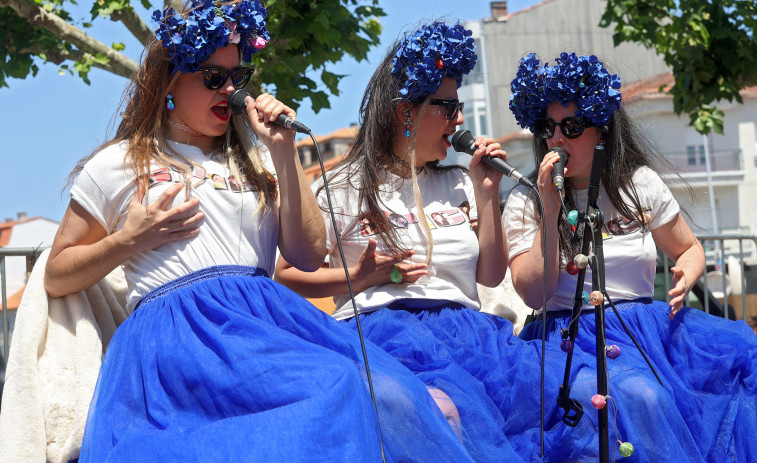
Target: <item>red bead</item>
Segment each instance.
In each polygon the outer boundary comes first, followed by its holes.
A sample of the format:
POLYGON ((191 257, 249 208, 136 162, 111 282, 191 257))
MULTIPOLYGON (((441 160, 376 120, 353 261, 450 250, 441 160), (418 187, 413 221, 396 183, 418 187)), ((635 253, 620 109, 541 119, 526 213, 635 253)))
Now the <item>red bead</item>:
POLYGON ((597 394, 592 397, 591 401, 593 406, 597 409, 601 409, 605 407, 606 405, 606 398, 599 394, 597 394))
POLYGON ((568 263, 566 267, 566 271, 571 275, 575 275, 579 273, 580 269, 579 270, 578 266, 572 261, 568 263))
POLYGON ((444 68, 444 63, 441 57, 437 57, 435 62, 436 68, 440 70, 444 68))

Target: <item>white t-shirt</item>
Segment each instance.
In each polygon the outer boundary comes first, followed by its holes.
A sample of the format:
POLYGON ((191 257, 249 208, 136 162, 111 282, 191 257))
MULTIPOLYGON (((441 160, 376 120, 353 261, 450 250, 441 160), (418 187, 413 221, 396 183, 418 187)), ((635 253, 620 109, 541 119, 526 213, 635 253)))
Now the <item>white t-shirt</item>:
MULTIPOLYGON (((596 204, 604 214, 603 245, 605 265, 605 283, 609 296, 613 301, 653 296, 657 254, 655 244, 650 231, 670 222, 679 212, 679 206, 670 191, 657 174, 647 167, 641 167, 634 173, 633 178, 641 206, 648 216, 649 224, 647 228, 642 227, 634 218, 623 217, 611 204, 602 184, 596 204)), ((528 198, 528 190, 524 187, 516 187, 509 196, 503 214, 510 259, 531 249, 539 226, 536 201, 528 198)), ((569 274, 565 269, 567 262, 562 260, 556 291, 547 301, 547 311, 572 309, 578 276, 569 274)), ((582 211, 586 206, 588 190, 574 191, 575 203, 582 211)), ((592 279, 591 268, 587 266, 583 291, 592 292, 592 279)), ((625 196, 625 202, 634 210, 633 203, 625 196)), ((594 308, 587 303, 582 309, 594 308)))
MULTIPOLYGON (((418 176, 425 216, 431 230, 434 245, 429 274, 412 283, 395 284, 391 283, 372 287, 354 296, 359 313, 371 312, 401 299, 410 299, 413 307, 429 307, 445 301, 452 301, 479 310, 476 282, 476 268, 479 249, 477 237, 469 221, 477 218, 473 187, 469 176, 459 169, 436 171, 426 168, 418 176)), ((378 240, 377 251, 388 253, 388 249, 370 224, 366 205, 358 209, 359 192, 353 187, 345 188, 330 177, 329 185, 338 229, 348 267, 355 265, 372 235, 378 240)), ((426 238, 417 216, 412 181, 387 173, 388 178, 381 190, 382 209, 391 219, 406 247, 416 252, 410 260, 414 262, 425 262, 428 249, 426 238)), ((325 190, 321 190, 318 198, 326 222, 329 263, 330 268, 343 268, 329 213, 325 190)), ((336 311, 332 315, 339 320, 354 315, 349 294, 335 296, 336 311)), ((359 184, 358 173, 350 178, 354 185, 359 184)), ((314 193, 322 183, 321 179, 312 185, 314 193)), ((344 171, 336 175, 342 179, 344 171)))
MULTIPOLYGON (((255 213, 258 205, 257 193, 246 179, 240 181, 231 174, 228 165, 217 162, 193 146, 170 142, 172 148, 197 165, 192 175, 191 195, 200 199, 199 208, 205 215, 200 227, 200 233, 191 239, 172 242, 132 256, 123 266, 128 286, 127 306, 132 309, 147 292, 186 274, 215 265, 242 265, 259 267, 272 274, 274 267, 279 225, 276 205, 270 206, 265 214, 255 213)), ((111 234, 124 226, 130 202, 137 190, 132 171, 125 167, 123 161, 128 144, 124 142, 106 147, 86 163, 71 189, 71 197, 89 213, 111 234)), ((184 183, 184 174, 153 163, 151 168, 149 189, 144 202, 154 203, 167 188, 177 182, 184 183)), ((180 191, 174 199, 172 207, 187 200, 185 191, 180 191)))

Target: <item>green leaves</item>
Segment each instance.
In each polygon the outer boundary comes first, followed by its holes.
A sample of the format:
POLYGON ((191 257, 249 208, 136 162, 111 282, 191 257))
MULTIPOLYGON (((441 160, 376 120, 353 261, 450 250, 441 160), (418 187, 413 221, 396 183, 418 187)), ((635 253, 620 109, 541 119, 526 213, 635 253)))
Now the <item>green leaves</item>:
MULTIPOLYGON (((359 61, 365 60, 371 47, 378 45, 381 28, 377 18, 386 15, 375 0, 269 0, 265 2, 268 11, 268 26, 273 38, 263 52, 254 56, 256 71, 253 81, 260 88, 266 86, 275 88, 277 97, 295 109, 308 98, 315 113, 330 106, 328 96, 339 95, 339 83, 344 76, 334 71, 333 66, 347 56, 359 61), (319 76, 320 81, 316 82, 308 76, 319 76)), ((101 49, 78 49, 43 27, 31 25, 25 17, 8 7, 0 7, 0 57, 0 87, 7 86, 6 77, 23 78, 36 75, 39 61, 57 63, 61 74, 77 75, 89 85, 89 71, 96 65, 115 73, 101 49)), ((89 28, 93 22, 102 18, 117 20, 134 8, 129 0, 92 0, 89 21, 79 20, 77 24, 64 9, 76 2, 71 0, 23 0, 32 2, 80 29, 89 28)), ((154 8, 148 0, 140 0, 142 6, 149 12, 154 8)), ((119 53, 124 50, 124 43, 115 43, 110 46, 119 53)))
POLYGON ((635 42, 648 47, 654 47, 672 70, 675 77, 675 85, 670 91, 673 97, 674 109, 677 114, 688 113, 692 124, 699 132, 706 134, 713 130, 720 134, 723 130, 723 113, 711 105, 721 100, 742 102, 738 91, 744 86, 757 82, 757 3, 751 0, 648 0, 639 3, 635 0, 608 0, 607 8, 599 25, 606 28, 615 23, 614 41, 616 45, 625 42, 635 42))
POLYGON ((377 18, 385 14, 378 6, 378 0, 318 0, 316 9, 312 0, 272 0, 267 3, 269 18, 268 27, 273 37, 264 52, 254 57, 259 82, 276 85, 276 97, 296 109, 306 99, 310 99, 312 108, 316 113, 325 108, 330 108, 328 95, 339 95, 338 84, 344 76, 330 71, 331 66, 349 56, 360 62, 365 59, 370 48, 378 44, 381 27, 377 18), (315 82, 304 75, 320 72, 320 83, 315 82))

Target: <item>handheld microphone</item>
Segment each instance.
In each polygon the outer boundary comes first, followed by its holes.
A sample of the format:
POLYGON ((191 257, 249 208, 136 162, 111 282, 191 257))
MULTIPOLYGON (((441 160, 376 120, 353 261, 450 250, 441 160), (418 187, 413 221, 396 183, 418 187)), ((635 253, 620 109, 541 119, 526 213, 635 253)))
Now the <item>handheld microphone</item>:
MULTIPOLYGON (((246 97, 251 95, 246 89, 237 89, 231 93, 228 99, 228 103, 234 115, 240 115, 246 113, 246 97)), ((306 126, 292 117, 282 113, 278 117, 273 123, 287 129, 293 130, 299 133, 310 134, 311 130, 306 126)))
MULTIPOLYGON (((483 163, 492 168, 515 180, 519 183, 529 188, 535 188, 534 184, 501 158, 486 155, 481 158, 483 163)), ((472 155, 476 150, 475 139, 469 130, 458 130, 453 135, 451 141, 454 150, 458 152, 463 152, 472 155)))
POLYGON ((561 147, 556 147, 549 150, 559 155, 559 160, 557 163, 553 164, 552 177, 555 188, 558 192, 562 191, 564 186, 564 168, 566 163, 568 159, 568 155, 561 147))

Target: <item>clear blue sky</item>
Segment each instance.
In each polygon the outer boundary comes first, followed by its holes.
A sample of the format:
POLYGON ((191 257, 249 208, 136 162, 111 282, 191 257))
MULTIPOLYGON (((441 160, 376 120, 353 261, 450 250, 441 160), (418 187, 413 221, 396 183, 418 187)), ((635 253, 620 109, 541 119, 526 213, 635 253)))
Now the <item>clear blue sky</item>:
MULTIPOLYGON (((9 87, 0 89, 0 165, 6 174, 0 185, 0 222, 8 218, 15 218, 18 212, 25 212, 31 217, 40 216, 60 222, 68 202, 68 193, 63 191, 66 178, 77 161, 88 154, 114 132, 118 105, 127 80, 96 68, 90 74, 91 85, 86 85, 77 77, 67 75, 59 76, 57 65, 43 65, 35 78, 8 81, 9 87)), ((298 119, 308 125, 315 134, 326 134, 357 121, 360 99, 376 63, 381 59, 387 46, 401 33, 423 21, 441 19, 452 21, 478 20, 490 16, 490 2, 486 0, 380 0, 380 5, 388 15, 380 19, 384 29, 381 37, 382 43, 369 54, 369 62, 355 63, 352 59, 330 69, 334 72, 350 75, 340 82, 341 97, 331 99, 332 108, 315 115, 306 104, 298 109, 298 119)), ((129 33, 119 24, 98 19, 89 34, 108 44, 130 38, 129 33)), ((514 12, 539 2, 539 0, 509 0, 509 12, 514 12)), ((142 47, 134 40, 126 41, 126 54, 137 61, 142 47)), ((89 1, 79 2, 88 9, 89 1)))

